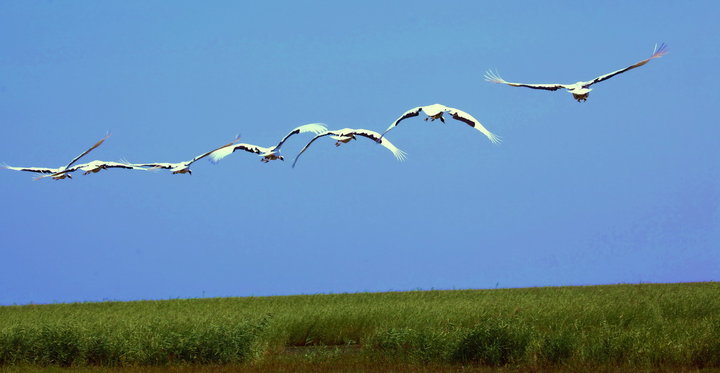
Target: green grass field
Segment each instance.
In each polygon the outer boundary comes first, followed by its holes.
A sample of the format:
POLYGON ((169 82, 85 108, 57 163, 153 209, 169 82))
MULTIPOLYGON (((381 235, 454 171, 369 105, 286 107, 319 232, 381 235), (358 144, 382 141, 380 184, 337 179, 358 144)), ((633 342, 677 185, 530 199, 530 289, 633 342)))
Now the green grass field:
POLYGON ((309 366, 308 370, 323 371, 357 371, 359 366, 397 367, 392 371, 496 371, 577 371, 619 369, 658 371, 686 371, 720 368, 720 283, 689 283, 481 290, 429 291, 206 299, 12 306, 0 307, 0 365, 5 369, 73 366, 94 372, 110 367, 148 370, 149 366, 177 367, 202 365, 217 370, 226 367, 283 371, 279 367, 309 366))

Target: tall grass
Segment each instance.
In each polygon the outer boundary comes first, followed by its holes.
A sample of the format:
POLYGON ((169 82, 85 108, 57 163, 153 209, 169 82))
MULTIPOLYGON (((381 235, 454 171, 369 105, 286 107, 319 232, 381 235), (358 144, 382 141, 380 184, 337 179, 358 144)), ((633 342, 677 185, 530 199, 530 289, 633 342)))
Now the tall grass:
POLYGON ((97 365, 109 366, 162 365, 187 362, 204 364, 258 362, 282 354, 288 347, 319 346, 339 346, 331 353, 297 354, 317 359, 341 356, 343 346, 358 346, 364 359, 425 364, 462 364, 500 366, 553 366, 720 367, 720 283, 695 283, 691 284, 635 285, 510 289, 346 294, 70 304, 0 307, 0 365, 24 364, 70 366, 97 365))
POLYGON ((211 323, 196 324, 188 322, 153 322, 115 327, 101 324, 87 325, 81 322, 46 323, 38 326, 17 326, 5 328, 0 333, 0 365, 11 365, 24 364, 70 366, 95 365, 113 366, 134 365, 164 365, 172 363, 222 364, 252 361, 263 351, 262 343, 259 337, 267 325, 265 319, 257 322, 211 323))

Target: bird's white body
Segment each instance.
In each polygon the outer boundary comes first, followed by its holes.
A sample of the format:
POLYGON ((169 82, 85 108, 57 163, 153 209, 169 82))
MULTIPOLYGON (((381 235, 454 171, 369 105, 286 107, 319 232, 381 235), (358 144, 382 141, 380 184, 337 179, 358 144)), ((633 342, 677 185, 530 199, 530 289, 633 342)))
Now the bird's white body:
POLYGON ((628 67, 603 75, 588 81, 580 81, 573 84, 531 84, 507 82, 495 72, 488 70, 485 75, 485 80, 494 83, 505 84, 511 86, 554 91, 560 89, 565 89, 574 96, 572 97, 579 102, 583 102, 587 101, 589 94, 592 89, 588 87, 594 84, 608 79, 614 76, 643 65, 653 59, 661 57, 667 53, 665 44, 663 42, 658 48, 657 44, 652 55, 648 58, 628 67))
POLYGON ((247 152, 258 154, 261 158, 261 162, 267 163, 273 160, 284 160, 284 157, 280 153, 282 145, 293 135, 302 133, 311 132, 317 134, 327 131, 327 128, 321 123, 312 123, 297 127, 292 130, 277 144, 271 147, 263 147, 255 145, 242 143, 224 147, 217 150, 211 153, 209 158, 211 162, 216 163, 231 154, 237 150, 243 150, 247 152))
POLYGON ((587 100, 589 94, 592 90, 586 82, 577 82, 573 84, 567 85, 566 86, 567 91, 573 95, 573 98, 579 102, 583 102, 587 100))
POLYGON ((343 128, 343 129, 328 131, 318 134, 305 145, 296 157, 293 163, 292 167, 295 167, 300 155, 304 153, 315 140, 325 136, 329 136, 336 141, 335 146, 340 146, 341 144, 356 140, 358 136, 369 138, 392 152, 396 159, 403 161, 406 157, 406 153, 398 148, 387 139, 382 137, 380 133, 371 130, 361 129, 343 128))
POLYGON ((392 123, 385 131, 381 137, 394 128, 402 121, 408 118, 417 116, 423 111, 427 116, 426 120, 430 119, 432 121, 439 120, 444 123, 445 121, 443 114, 448 113, 454 119, 464 122, 482 133, 493 143, 498 143, 501 141, 500 137, 492 133, 483 126, 478 120, 468 113, 458 109, 439 104, 433 104, 431 105, 416 107, 407 111, 392 123))
POLYGON ((453 109, 441 104, 433 104, 421 107, 423 112, 432 120, 438 119, 442 119, 442 114, 449 111, 453 109))
POLYGON ((337 140, 335 144, 336 147, 341 145, 343 143, 347 143, 357 138, 353 136, 330 136, 331 139, 337 140))

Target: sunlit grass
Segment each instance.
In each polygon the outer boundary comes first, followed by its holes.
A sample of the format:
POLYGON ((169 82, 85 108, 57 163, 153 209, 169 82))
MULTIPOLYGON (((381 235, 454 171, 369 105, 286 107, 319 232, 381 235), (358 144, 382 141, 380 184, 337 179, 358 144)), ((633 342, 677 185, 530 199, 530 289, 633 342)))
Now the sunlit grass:
POLYGON ((0 307, 0 366, 86 366, 131 367, 200 364, 253 367, 290 361, 311 366, 359 364, 383 364, 412 367, 446 366, 450 369, 466 366, 509 369, 569 369, 625 366, 640 369, 675 369, 720 368, 720 283, 694 283, 690 284, 630 285, 483 290, 430 291, 153 301, 14 306, 0 307))

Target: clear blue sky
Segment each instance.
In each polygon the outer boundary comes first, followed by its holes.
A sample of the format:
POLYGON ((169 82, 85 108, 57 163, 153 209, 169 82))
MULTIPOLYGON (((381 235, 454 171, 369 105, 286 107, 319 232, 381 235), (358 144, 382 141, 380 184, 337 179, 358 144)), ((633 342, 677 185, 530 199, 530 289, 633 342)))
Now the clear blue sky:
MULTIPOLYGON (((409 157, 398 163, 388 151, 364 138, 336 149, 331 139, 316 142, 293 170, 288 161, 262 164, 254 154, 236 153, 216 165, 203 160, 194 165, 192 175, 116 170, 60 181, 32 181, 32 174, 0 170, 3 200, 0 216, 0 304, 294 294, 427 289, 450 289, 720 280, 720 132, 717 121, 720 50, 717 2, 505 2, 297 2, 189 2, 133 1, 19 2, 4 3, 0 18, 0 160, 14 166, 60 166, 111 130, 114 135, 86 159, 177 162, 191 158, 242 134, 242 141, 269 147, 297 125, 320 121, 332 128, 350 127, 382 130, 410 107, 440 103, 467 111, 504 140, 499 146, 464 124, 452 120, 444 125, 410 118, 388 135, 409 157), (509 81, 573 84, 645 59, 659 41, 669 44, 669 55, 595 86, 587 102, 579 104, 565 91, 548 92, 490 84, 482 80, 485 69, 495 68, 509 81)), ((291 159, 311 136, 294 136, 282 150, 291 159)))

